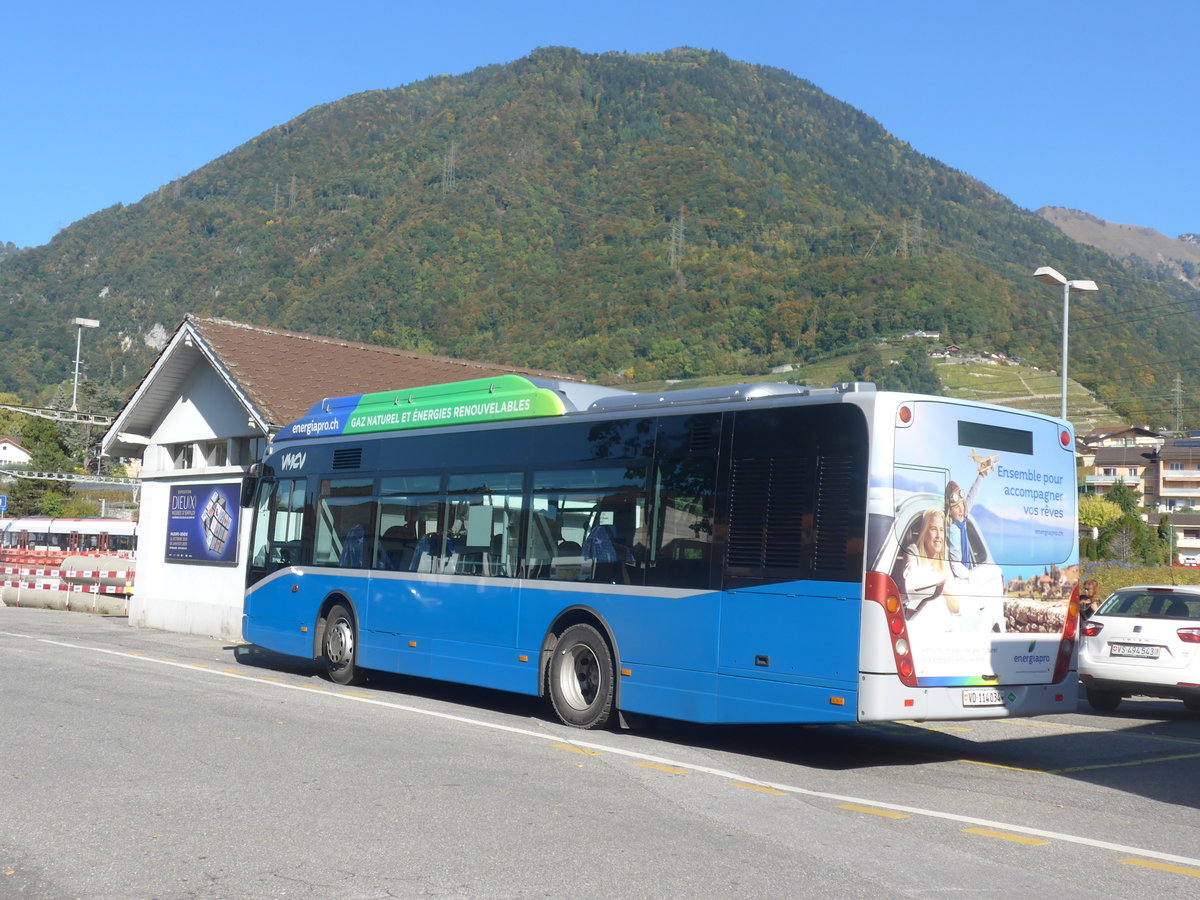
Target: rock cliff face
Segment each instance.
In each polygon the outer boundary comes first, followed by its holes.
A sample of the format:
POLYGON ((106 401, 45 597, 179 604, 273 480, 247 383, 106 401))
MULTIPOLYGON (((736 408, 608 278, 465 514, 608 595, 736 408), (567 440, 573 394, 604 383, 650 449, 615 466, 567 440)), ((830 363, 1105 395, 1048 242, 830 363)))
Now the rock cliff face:
POLYGON ((1141 263, 1200 288, 1200 235, 1191 232, 1172 239, 1151 228, 1113 223, 1084 212, 1057 207, 1043 207, 1035 213, 1055 225, 1073 240, 1093 246, 1118 259, 1141 263))

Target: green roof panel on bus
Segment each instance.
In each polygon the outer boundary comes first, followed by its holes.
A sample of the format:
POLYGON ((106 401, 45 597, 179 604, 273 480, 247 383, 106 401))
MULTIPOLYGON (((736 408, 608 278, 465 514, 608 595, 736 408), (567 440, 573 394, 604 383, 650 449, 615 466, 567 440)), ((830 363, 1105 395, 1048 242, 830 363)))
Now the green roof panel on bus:
POLYGON ((562 415, 566 410, 563 400, 555 391, 522 376, 502 375, 493 377, 430 386, 325 399, 314 405, 304 417, 282 428, 273 441, 280 441, 416 429, 435 426, 455 425, 562 415))

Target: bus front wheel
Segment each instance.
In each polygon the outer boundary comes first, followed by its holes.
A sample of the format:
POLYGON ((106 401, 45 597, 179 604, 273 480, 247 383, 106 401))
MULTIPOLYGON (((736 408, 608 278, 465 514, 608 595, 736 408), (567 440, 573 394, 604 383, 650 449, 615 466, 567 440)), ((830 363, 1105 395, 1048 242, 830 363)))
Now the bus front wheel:
POLYGON ((614 662, 607 643, 595 628, 586 624, 576 624, 565 630, 556 643, 548 673, 550 699, 556 714, 565 724, 586 729, 599 728, 606 724, 612 712, 614 693, 614 662))
POLYGON ((322 642, 322 651, 328 677, 335 683, 345 685, 352 683, 356 674, 356 631, 354 621, 349 611, 340 604, 332 607, 327 617, 322 642))

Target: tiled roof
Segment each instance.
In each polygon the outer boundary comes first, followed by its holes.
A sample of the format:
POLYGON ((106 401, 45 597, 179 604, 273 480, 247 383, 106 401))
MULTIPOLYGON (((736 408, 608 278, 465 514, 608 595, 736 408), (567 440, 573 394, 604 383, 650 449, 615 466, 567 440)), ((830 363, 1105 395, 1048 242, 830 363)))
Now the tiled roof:
POLYGON ((1142 446, 1138 447, 1100 447, 1095 450, 1095 467, 1117 465, 1147 467, 1152 463, 1144 454, 1149 453, 1152 448, 1142 446))
POLYGON ((474 362, 246 324, 223 319, 188 315, 186 320, 210 349, 268 423, 279 426, 297 419, 323 398, 422 386, 506 374, 514 374, 568 381, 582 381, 572 376, 483 362, 474 362))
POLYGON ((188 314, 102 438, 101 449, 105 455, 123 457, 139 456, 166 412, 178 401, 180 392, 197 366, 211 366, 243 405, 248 417, 247 427, 267 435, 302 416, 316 403, 326 398, 444 383, 505 374, 516 374, 562 382, 583 382, 572 376, 489 363, 467 361, 188 314))
POLYGON ((1106 426, 1092 429, 1081 437, 1086 444, 1094 444, 1106 440, 1111 440, 1121 436, 1135 439, 1140 438, 1157 438, 1162 436, 1144 427, 1138 426, 1106 426))
POLYGON ((1166 441, 1160 450, 1160 457, 1165 460, 1178 461, 1193 461, 1200 460, 1200 441, 1192 440, 1166 441))

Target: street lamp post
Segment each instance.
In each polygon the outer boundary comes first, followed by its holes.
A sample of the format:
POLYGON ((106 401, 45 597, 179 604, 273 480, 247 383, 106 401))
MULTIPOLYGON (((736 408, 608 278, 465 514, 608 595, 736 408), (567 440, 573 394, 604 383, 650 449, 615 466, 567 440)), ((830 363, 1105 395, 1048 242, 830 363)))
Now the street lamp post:
POLYGON ((77 397, 81 352, 81 345, 82 329, 87 328, 98 328, 100 324, 98 320, 76 317, 70 323, 77 326, 77 346, 75 359, 73 391, 71 411, 77 411, 77 397))
POLYGON ((1063 324, 1061 373, 1062 377, 1061 419, 1067 420, 1067 379, 1068 357, 1068 317, 1070 292, 1093 292, 1099 289, 1093 280, 1069 280, 1052 267, 1044 266, 1035 270, 1033 278, 1051 284, 1061 285, 1063 289, 1063 324))

